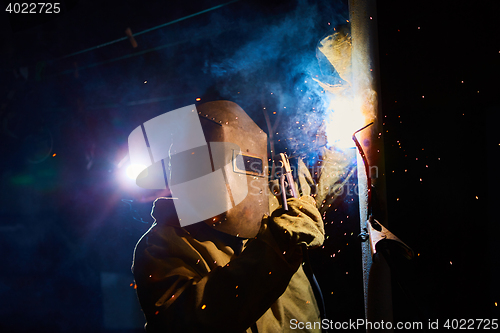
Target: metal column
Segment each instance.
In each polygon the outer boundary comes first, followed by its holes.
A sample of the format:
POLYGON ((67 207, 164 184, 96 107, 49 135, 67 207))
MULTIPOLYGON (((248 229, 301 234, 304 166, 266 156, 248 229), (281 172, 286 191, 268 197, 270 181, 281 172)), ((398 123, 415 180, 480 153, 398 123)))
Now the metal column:
MULTIPOLYGON (((367 189, 367 179, 362 160, 358 152, 358 180, 361 230, 365 230, 368 214, 368 190, 376 189, 371 193, 378 198, 373 208, 374 216, 381 224, 387 227, 387 211, 383 138, 383 117, 381 113, 379 100, 380 94, 379 79, 376 0, 349 0, 349 17, 351 25, 352 47, 352 59, 353 91, 355 96, 360 96, 360 104, 355 107, 360 108, 367 121, 375 124, 360 132, 357 136, 366 155, 370 166, 370 175, 373 189, 367 189)), ((373 255, 369 242, 362 242, 362 254, 365 313, 365 318, 371 322, 392 321, 392 299, 390 273, 389 267, 382 256, 373 255)))

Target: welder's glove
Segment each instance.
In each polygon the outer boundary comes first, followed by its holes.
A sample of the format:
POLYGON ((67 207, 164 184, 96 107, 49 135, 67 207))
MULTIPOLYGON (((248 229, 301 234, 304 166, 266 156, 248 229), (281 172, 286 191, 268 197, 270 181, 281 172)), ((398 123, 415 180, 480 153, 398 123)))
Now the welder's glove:
POLYGON ((273 212, 268 221, 268 225, 273 235, 280 247, 285 249, 299 245, 305 245, 309 248, 313 248, 321 246, 324 241, 324 225, 320 214, 316 206, 315 200, 310 196, 303 196, 299 198, 291 198, 287 200, 288 208, 287 212, 281 207, 273 212))

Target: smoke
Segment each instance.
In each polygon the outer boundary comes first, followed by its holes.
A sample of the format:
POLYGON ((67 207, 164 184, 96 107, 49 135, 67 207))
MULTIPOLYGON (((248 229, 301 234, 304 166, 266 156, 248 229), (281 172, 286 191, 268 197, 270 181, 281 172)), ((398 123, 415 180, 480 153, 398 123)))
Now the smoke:
POLYGON ((275 15, 261 15, 257 10, 253 13, 247 12, 243 19, 227 19, 220 13, 214 13, 211 18, 211 22, 215 22, 216 31, 220 31, 219 35, 211 40, 213 61, 205 61, 203 71, 214 78, 217 90, 221 98, 233 100, 242 106, 269 135, 270 130, 263 117, 263 112, 267 112, 271 125, 275 129, 272 134, 278 150, 285 151, 290 155, 307 153, 318 148, 321 140, 317 135, 323 131, 325 126, 326 111, 330 104, 330 97, 318 81, 331 83, 343 80, 324 56, 318 50, 319 42, 334 31, 334 27, 346 22, 347 12, 347 4, 340 2, 311 2, 299 0, 285 12, 279 12, 275 15))
POLYGON ((317 5, 308 5, 302 0, 297 6, 296 10, 281 19, 276 23, 272 23, 266 26, 264 22, 256 22, 250 25, 247 22, 242 28, 248 29, 248 33, 250 40, 221 63, 213 63, 211 69, 211 73, 215 76, 221 76, 229 74, 239 73, 243 74, 243 78, 247 80, 251 79, 253 75, 270 64, 280 59, 290 62, 291 65, 296 65, 289 69, 293 73, 302 68, 302 59, 293 53, 308 47, 311 43, 310 39, 311 33, 315 26, 315 19, 318 15, 317 5))

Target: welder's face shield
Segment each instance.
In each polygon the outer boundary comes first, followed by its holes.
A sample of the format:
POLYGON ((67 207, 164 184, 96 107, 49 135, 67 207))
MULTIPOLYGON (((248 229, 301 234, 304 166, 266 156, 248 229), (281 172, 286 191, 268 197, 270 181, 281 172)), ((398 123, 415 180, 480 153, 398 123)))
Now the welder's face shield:
POLYGON ((267 136, 237 104, 227 101, 217 101, 203 104, 197 107, 204 134, 211 150, 215 170, 223 169, 229 194, 228 201, 231 205, 225 212, 204 222, 217 229, 226 233, 244 238, 255 237, 260 228, 262 217, 269 212, 267 169, 267 136))
POLYGON ((166 113, 145 123, 143 128, 139 127, 129 136, 129 146, 131 161, 148 166, 138 177, 137 184, 142 187, 151 188, 164 188, 165 181, 172 194, 180 225, 185 226, 203 221, 214 228, 226 233, 244 238, 254 237, 259 230, 262 218, 268 212, 267 171, 265 167, 267 159, 267 136, 236 103, 225 101, 216 101, 197 106, 193 105, 166 113))

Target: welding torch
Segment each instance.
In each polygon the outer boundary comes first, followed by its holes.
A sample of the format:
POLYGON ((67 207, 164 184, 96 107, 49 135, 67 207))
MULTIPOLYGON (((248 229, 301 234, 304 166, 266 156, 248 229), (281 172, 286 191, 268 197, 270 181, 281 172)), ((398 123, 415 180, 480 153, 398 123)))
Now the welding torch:
POLYGON ((286 212, 288 210, 287 199, 291 197, 298 198, 298 195, 294 185, 293 175, 292 174, 290 164, 286 153, 281 153, 277 156, 276 160, 281 163, 281 168, 282 170, 279 181, 280 183, 280 191, 282 198, 283 208, 286 212))

